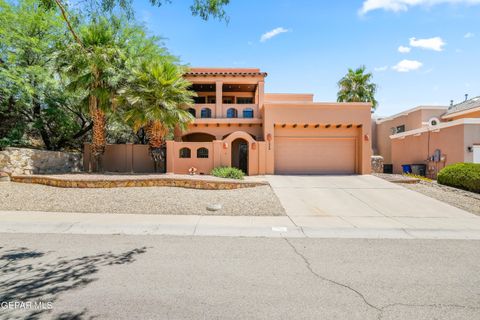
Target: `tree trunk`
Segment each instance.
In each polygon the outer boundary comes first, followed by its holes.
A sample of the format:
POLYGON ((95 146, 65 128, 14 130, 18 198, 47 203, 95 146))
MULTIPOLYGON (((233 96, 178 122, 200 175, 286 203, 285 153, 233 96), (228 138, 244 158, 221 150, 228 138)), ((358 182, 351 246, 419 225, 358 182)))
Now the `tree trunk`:
POLYGON ((48 130, 46 129, 46 125, 43 119, 42 110, 41 111, 41 106, 36 96, 34 96, 33 99, 33 110, 34 118, 37 123, 37 127, 41 137, 46 149, 48 150, 52 150, 54 149, 52 144, 48 130))
POLYGON ((163 148, 164 142, 164 138, 169 130, 163 126, 163 124, 159 121, 151 121, 147 127, 147 134, 149 141, 149 150, 154 162, 154 169, 157 173, 159 163, 164 159, 163 148))
POLYGON ((91 153, 93 158, 94 164, 94 171, 99 172, 103 172, 102 161, 102 156, 105 152, 106 138, 106 134, 105 130, 106 124, 105 114, 102 110, 98 109, 97 100, 96 96, 90 96, 89 100, 90 114, 92 121, 93 125, 92 132, 92 136, 91 153))

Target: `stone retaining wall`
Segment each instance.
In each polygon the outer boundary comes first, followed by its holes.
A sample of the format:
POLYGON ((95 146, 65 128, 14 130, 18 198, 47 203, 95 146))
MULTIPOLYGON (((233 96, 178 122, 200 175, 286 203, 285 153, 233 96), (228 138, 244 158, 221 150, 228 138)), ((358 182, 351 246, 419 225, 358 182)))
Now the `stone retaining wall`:
POLYGON ((75 153, 39 150, 33 149, 9 147, 0 152, 0 172, 5 172, 11 175, 28 175, 35 174, 58 173, 63 173, 80 172, 82 169, 82 155, 79 153, 75 153))
POLYGON ((127 179, 123 180, 119 179, 115 180, 89 180, 81 179, 77 180, 73 179, 59 179, 50 177, 30 175, 32 176, 12 176, 10 181, 15 182, 40 184, 50 186, 68 188, 106 188, 129 187, 151 187, 155 186, 170 187, 178 187, 211 190, 226 190, 244 188, 249 188, 268 184, 264 182, 244 182, 218 181, 191 179, 175 179, 169 178, 161 179, 127 179))
POLYGON ((384 160, 382 156, 371 156, 371 163, 372 173, 383 173, 384 169, 384 160))

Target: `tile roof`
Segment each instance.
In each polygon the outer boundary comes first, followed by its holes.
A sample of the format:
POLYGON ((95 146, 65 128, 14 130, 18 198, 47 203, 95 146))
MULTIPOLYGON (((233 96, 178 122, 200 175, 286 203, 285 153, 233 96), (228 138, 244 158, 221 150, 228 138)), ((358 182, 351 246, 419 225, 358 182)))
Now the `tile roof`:
POLYGON ((242 77, 249 76, 261 76, 266 77, 268 73, 264 72, 254 72, 246 71, 248 72, 228 71, 200 71, 202 72, 194 71, 190 71, 192 72, 188 72, 184 75, 189 76, 244 76, 242 77))
POLYGON ((478 96, 473 98, 449 107, 447 111, 444 115, 447 115, 467 110, 475 108, 480 107, 480 96, 478 96))

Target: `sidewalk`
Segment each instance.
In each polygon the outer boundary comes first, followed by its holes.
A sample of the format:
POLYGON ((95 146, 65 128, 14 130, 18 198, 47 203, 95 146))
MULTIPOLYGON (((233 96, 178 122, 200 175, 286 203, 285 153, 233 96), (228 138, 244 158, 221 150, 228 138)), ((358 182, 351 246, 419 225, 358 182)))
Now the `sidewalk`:
POLYGON ((296 237, 319 238, 366 238, 377 239, 381 238, 398 239, 475 239, 480 240, 480 217, 475 216, 458 218, 413 218, 407 222, 396 221, 394 225, 388 223, 375 217, 366 217, 357 223, 349 223, 333 217, 304 217, 300 219, 291 218, 287 216, 271 217, 251 216, 240 216, 232 217, 228 216, 168 215, 112 214, 63 213, 8 211, 0 211, 0 233, 49 233, 72 234, 117 234, 142 235, 220 236, 261 237, 296 237))

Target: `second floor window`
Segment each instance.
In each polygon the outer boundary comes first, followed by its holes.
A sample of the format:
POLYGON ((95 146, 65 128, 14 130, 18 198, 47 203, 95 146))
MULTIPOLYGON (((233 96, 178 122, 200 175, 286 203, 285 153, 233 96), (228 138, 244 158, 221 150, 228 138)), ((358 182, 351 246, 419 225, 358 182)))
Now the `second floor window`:
POLYGON ((237 104, 253 104, 253 98, 251 97, 237 97, 237 104))
POLYGON ((206 97, 198 96, 200 97, 194 97, 193 99, 195 104, 205 104, 206 102, 206 97))
POLYGON ((238 117, 238 113, 236 109, 234 108, 229 108, 227 111, 227 118, 236 118, 238 117))
POLYGON ((189 108, 188 111, 193 117, 196 117, 196 110, 193 108, 189 108))
POLYGON ((212 114, 211 113, 211 109, 207 108, 203 108, 201 111, 201 118, 211 118, 212 114))
POLYGON ((399 125, 401 126, 397 126, 396 129, 396 133, 401 133, 405 132, 405 125, 399 125))
POLYGON ((207 104, 215 104, 216 102, 216 97, 214 96, 208 96, 207 99, 207 104))
POLYGON ((243 110, 243 118, 252 118, 254 117, 254 113, 253 109, 249 108, 243 110))
POLYGON ((234 102, 234 97, 223 97, 223 104, 233 104, 234 102))

